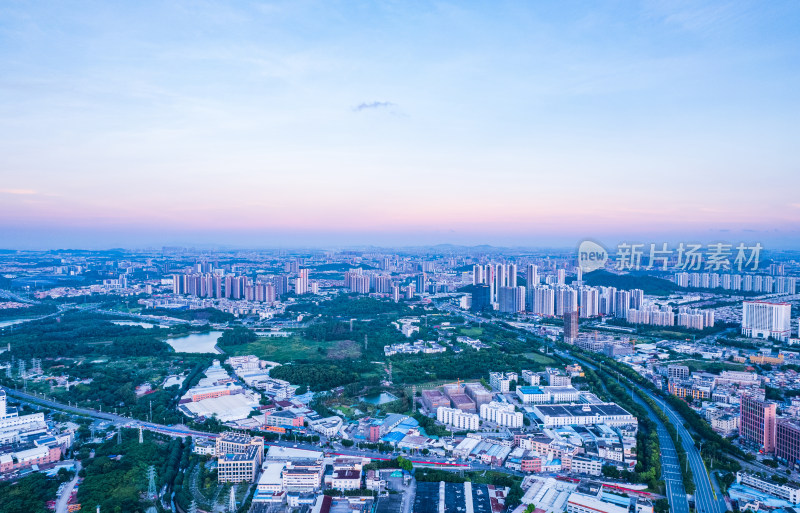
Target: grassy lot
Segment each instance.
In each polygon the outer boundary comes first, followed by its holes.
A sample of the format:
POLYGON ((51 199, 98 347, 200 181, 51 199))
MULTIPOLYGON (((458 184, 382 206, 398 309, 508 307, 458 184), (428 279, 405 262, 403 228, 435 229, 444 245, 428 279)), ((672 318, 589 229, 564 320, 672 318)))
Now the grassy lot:
POLYGON ((540 364, 545 365, 553 365, 557 366, 558 362, 554 359, 550 357, 537 352, 531 352, 529 353, 524 353, 523 356, 540 364))
MULTIPOLYGON (((223 349, 227 354, 235 356, 252 354, 262 359, 280 362, 287 362, 297 359, 314 359, 327 357, 329 349, 337 347, 337 342, 313 341, 296 335, 291 337, 282 338, 278 337, 260 337, 256 342, 235 346, 228 346, 223 349)), ((346 351, 346 348, 341 350, 346 351)))
POLYGON ((747 365, 736 363, 712 360, 698 360, 690 359, 692 360, 673 361, 669 363, 672 363, 686 365, 692 372, 701 371, 716 373, 726 370, 737 371, 744 371, 747 365))
POLYGON ((472 327, 468 328, 459 328, 459 334, 463 336, 467 336, 473 338, 479 338, 484 332, 483 328, 477 327, 472 327))

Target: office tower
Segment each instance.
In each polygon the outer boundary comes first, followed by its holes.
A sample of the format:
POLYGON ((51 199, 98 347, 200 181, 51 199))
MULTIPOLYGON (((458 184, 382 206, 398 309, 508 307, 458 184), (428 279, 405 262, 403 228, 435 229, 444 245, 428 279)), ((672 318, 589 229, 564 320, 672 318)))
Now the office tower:
POLYGON ((490 287, 487 285, 476 285, 474 288, 472 293, 471 310, 477 312, 491 310, 491 300, 490 287))
POLYGON ((741 333, 747 337, 767 339, 771 337, 781 341, 786 341, 790 336, 790 322, 791 306, 787 303, 775 303, 760 301, 744 301, 741 333))
POLYGON ((505 313, 517 313, 525 311, 525 287, 500 287, 498 294, 498 311, 505 313))
POLYGON ((566 274, 565 269, 558 269, 557 272, 557 281, 558 285, 565 285, 566 274))
POLYGON ((743 440, 755 443, 763 449, 764 453, 771 454, 775 449, 776 425, 776 404, 766 402, 759 398, 746 393, 741 396, 740 413, 740 435, 743 440))
POLYGON ((309 285, 309 273, 308 269, 299 269, 297 277, 295 279, 295 294, 300 295, 308 293, 309 285))
POLYGON ((563 334, 565 343, 574 343, 577 339, 579 327, 578 312, 569 312, 564 314, 563 318, 564 322, 564 330, 563 334))
POLYGON ((507 285, 505 286, 512 287, 518 287, 517 276, 517 265, 512 263, 513 264, 508 264, 507 269, 507 285))
POLYGON ((529 291, 539 284, 538 267, 533 264, 528 264, 526 270, 526 284, 529 291))
POLYGON ((476 285, 485 283, 484 273, 484 269, 482 265, 477 264, 473 266, 473 285, 476 285))

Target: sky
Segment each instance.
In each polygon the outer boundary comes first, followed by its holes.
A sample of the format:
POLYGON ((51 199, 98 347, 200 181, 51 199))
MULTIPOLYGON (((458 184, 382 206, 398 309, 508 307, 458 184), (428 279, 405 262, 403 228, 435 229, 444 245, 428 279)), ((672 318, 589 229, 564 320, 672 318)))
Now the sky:
POLYGON ((767 245, 800 249, 800 58, 799 3, 795 1, 697 1, 515 2, 313 1, 35 2, 8 0, 0 6, 0 248, 30 248, 218 244, 252 247, 419 244, 572 245, 583 239, 764 241, 767 245))

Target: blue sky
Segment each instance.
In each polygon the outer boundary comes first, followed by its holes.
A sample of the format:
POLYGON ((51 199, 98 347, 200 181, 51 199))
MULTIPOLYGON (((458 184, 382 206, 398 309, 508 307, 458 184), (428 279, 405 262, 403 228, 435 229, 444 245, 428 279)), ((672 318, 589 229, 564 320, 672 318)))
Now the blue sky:
POLYGON ((800 117, 798 2, 362 2, 143 2, 4 2, 0 9, 0 235, 4 247, 111 246, 198 242, 255 245, 382 243, 565 244, 584 237, 700 239, 761 238, 782 246, 800 246, 800 182, 797 121, 800 117))

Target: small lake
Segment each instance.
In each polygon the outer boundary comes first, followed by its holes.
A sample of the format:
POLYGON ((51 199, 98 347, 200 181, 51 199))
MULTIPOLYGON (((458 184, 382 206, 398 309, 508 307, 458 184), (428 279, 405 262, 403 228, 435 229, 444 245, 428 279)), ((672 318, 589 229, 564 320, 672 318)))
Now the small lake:
POLYGON ((154 328, 155 324, 145 322, 129 321, 111 321, 113 324, 121 326, 138 326, 147 329, 154 328))
POLYGON ((222 334, 222 331, 211 331, 211 332, 199 334, 193 334, 185 336, 168 339, 166 341, 176 352, 191 353, 221 353, 221 351, 216 350, 214 346, 222 334))
POLYGON ((376 405, 380 405, 394 401, 399 398, 390 393, 386 392, 381 392, 383 393, 365 396, 360 399, 363 402, 370 404, 376 405))

